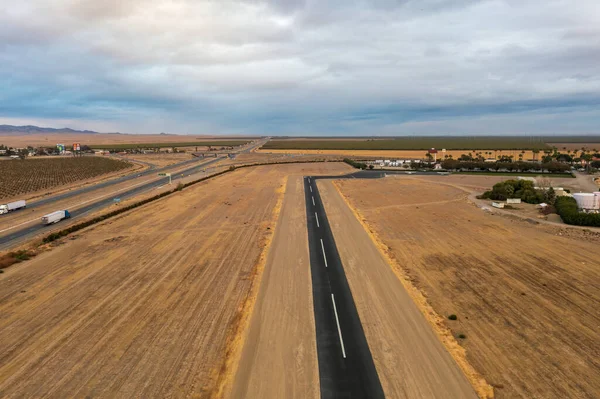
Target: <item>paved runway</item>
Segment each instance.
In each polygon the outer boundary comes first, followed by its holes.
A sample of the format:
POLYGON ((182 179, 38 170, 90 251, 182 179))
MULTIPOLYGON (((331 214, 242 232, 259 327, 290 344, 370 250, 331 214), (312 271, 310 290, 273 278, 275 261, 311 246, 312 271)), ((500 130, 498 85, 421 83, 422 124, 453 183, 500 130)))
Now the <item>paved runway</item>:
POLYGON ((307 222, 317 346, 320 382, 321 398, 383 398, 384 394, 352 296, 318 191, 315 180, 307 176, 304 180, 305 188, 307 222))

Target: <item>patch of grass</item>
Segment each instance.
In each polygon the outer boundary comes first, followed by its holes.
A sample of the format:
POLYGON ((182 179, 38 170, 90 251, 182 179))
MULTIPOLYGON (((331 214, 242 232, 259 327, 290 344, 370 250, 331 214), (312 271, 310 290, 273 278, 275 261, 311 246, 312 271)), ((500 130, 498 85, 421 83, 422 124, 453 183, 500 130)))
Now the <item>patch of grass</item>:
POLYGON ((457 316, 454 314, 452 314, 448 316, 448 319, 451 320, 457 320, 457 316))
POLYGON ((1 256, 0 257, 0 269, 4 269, 13 265, 13 264, 22 262, 30 259, 37 254, 33 252, 28 250, 19 250, 14 252, 10 252, 1 256))

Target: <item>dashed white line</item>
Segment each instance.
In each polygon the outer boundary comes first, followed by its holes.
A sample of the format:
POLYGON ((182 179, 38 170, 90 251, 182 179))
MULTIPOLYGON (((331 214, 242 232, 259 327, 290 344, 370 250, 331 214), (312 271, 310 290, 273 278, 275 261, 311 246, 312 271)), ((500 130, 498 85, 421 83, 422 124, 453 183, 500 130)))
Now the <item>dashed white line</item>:
POLYGON ((312 201, 314 207, 315 205, 315 203, 314 196, 312 196, 312 201))
POLYGON ((316 211, 315 214, 317 226, 318 227, 320 228, 318 216, 316 211))
MULTIPOLYGON (((77 204, 72 204, 63 208, 67 208, 66 209, 70 208, 74 208, 87 203, 103 198, 113 195, 120 192, 151 182, 151 180, 147 180, 140 183, 120 189, 115 191, 108 194, 103 195, 81 202, 77 204)), ((11 230, 17 227, 35 222, 40 220, 40 218, 36 218, 7 228, 0 231, 0 233, 11 230)))
POLYGON ((337 325, 342 352, 343 358, 346 358, 346 356, 344 344, 341 331, 338 315, 334 298, 334 294, 332 292, 331 296, 337 325))
POLYGON ((309 185, 311 181, 309 176, 308 179, 309 185))
POLYGON ((312 187, 313 186, 309 186, 311 193, 313 192, 312 187))
POLYGON ((321 239, 320 238, 322 248, 323 256, 326 268, 327 266, 328 268, 328 265, 325 253, 324 248, 323 240, 321 239))

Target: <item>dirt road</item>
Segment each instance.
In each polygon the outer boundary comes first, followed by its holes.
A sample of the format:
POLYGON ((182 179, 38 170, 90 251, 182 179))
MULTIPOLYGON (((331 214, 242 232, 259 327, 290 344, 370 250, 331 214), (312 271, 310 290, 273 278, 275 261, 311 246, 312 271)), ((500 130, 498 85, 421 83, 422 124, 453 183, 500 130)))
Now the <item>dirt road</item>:
POLYGON ((396 398, 475 398, 476 394, 459 367, 444 347, 420 311, 405 290, 403 286, 352 212, 330 181, 319 181, 318 186, 334 236, 335 240, 375 364, 386 396, 396 398))
MULTIPOLYGON (((431 307, 431 319, 440 332, 449 331, 453 336, 466 335, 458 341, 465 348, 468 361, 493 386, 496 398, 597 398, 600 394, 600 334, 597 329, 600 324, 600 262, 598 258, 600 236, 592 232, 532 224, 522 220, 487 214, 468 202, 464 190, 438 183, 449 181, 440 176, 436 182, 434 178, 423 179, 399 178, 343 181, 335 182, 351 205, 360 213, 372 235, 385 248, 395 271, 405 276, 431 307), (446 319, 451 314, 457 315, 456 322, 446 319)), ((461 356, 460 348, 451 348, 455 354, 461 356)))
POLYGON ((232 398, 319 398, 319 381, 311 287, 303 187, 302 176, 289 177, 282 210, 263 277, 262 283, 245 341, 246 341, 232 390, 228 396, 232 398))

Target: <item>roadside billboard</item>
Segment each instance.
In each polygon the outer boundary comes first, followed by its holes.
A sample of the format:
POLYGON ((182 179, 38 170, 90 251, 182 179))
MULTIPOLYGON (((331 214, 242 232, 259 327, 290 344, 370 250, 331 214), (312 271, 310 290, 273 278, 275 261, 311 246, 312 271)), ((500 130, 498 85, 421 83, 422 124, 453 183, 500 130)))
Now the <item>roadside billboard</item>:
POLYGON ((65 152, 65 145, 63 144, 57 144, 56 147, 59 153, 61 153, 61 154, 65 152))
POLYGON ((81 151, 81 147, 80 143, 73 143, 73 151, 81 151))

